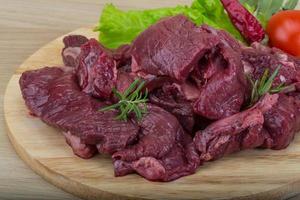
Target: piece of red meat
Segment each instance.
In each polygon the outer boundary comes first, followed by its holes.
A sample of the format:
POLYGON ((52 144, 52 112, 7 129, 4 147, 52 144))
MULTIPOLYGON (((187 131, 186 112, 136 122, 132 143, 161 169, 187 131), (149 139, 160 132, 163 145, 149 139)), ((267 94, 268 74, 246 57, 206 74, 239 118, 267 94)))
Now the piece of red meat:
POLYGON ((234 50, 221 44, 215 50, 208 54, 199 62, 198 73, 197 72, 198 78, 203 81, 199 97, 193 104, 194 112, 199 115, 214 120, 221 119, 230 116, 239 112, 249 93, 249 85, 245 76, 240 58, 234 50))
POLYGON ((244 149, 250 149, 259 147, 279 150, 287 147, 293 139, 296 132, 300 130, 300 106, 300 101, 294 97, 288 96, 284 94, 275 94, 271 95, 267 94, 253 107, 240 113, 236 114, 224 119, 214 122, 205 129, 197 132, 194 141, 196 147, 199 152, 201 160, 208 161, 214 160, 224 156, 224 155, 243 150, 244 149))
POLYGON ((161 108, 152 105, 148 105, 148 113, 140 122, 135 122, 130 120, 126 122, 115 120, 118 111, 99 112, 99 108, 105 106, 106 104, 95 99, 81 91, 76 81, 76 75, 71 71, 66 71, 61 68, 54 67, 50 68, 46 68, 24 72, 20 79, 20 87, 27 106, 34 115, 40 118, 49 125, 56 127, 63 131, 66 138, 67 143, 72 147, 75 154, 83 158, 91 158, 96 152, 112 154, 115 161, 116 175, 123 175, 135 171, 150 180, 165 181, 169 181, 190 174, 194 173, 200 163, 199 158, 192 142, 192 138, 184 132, 181 126, 175 117, 161 108))
POLYGON ((94 39, 90 39, 88 42, 81 46, 81 52, 77 59, 79 63, 77 67, 76 72, 78 78, 79 84, 82 89, 82 91, 95 97, 105 99, 109 99, 111 95, 112 91, 116 84, 117 76, 117 69, 116 62, 107 52, 107 50, 94 39))
POLYGON ((165 83, 161 88, 151 93, 149 97, 150 102, 168 111, 175 116, 181 124, 183 128, 189 132, 190 133, 192 133, 195 123, 193 108, 191 102, 186 100, 185 96, 179 91, 177 86, 173 84, 167 83, 165 83))
POLYGON ((114 163, 116 176, 123 176, 129 173, 135 172, 149 180, 156 181, 170 181, 186 175, 194 173, 199 164, 199 157, 196 152, 190 136, 184 132, 181 126, 175 117, 161 108, 153 105, 148 105, 148 112, 139 123, 140 130, 139 139, 135 144, 113 154, 114 163))
POLYGON ((250 76, 254 79, 259 79, 263 74, 266 69, 269 69, 270 73, 268 74, 272 74, 276 68, 280 67, 279 72, 274 81, 273 87, 278 85, 283 84, 288 85, 296 82, 300 82, 300 59, 294 57, 276 48, 272 48, 262 45, 258 43, 254 43, 249 47, 244 47, 242 50, 242 58, 244 67, 250 76))
POLYGON ((120 68, 124 66, 130 66, 131 64, 131 45, 125 44, 116 49, 112 51, 112 55, 113 59, 117 62, 117 68, 120 68))
POLYGON ((264 117, 264 112, 272 108, 273 105, 275 105, 278 99, 278 95, 266 95, 260 102, 250 109, 223 119, 219 120, 215 122, 210 125, 205 129, 197 132, 194 141, 196 147, 199 152, 201 160, 208 161, 217 159, 226 155, 243 149, 254 148, 261 146, 270 137, 267 133, 263 131, 264 117))
POLYGON ((211 34, 219 38, 223 45, 224 45, 231 48, 235 51, 239 53, 240 53, 241 49, 243 45, 242 43, 241 43, 230 35, 230 33, 229 33, 224 30, 218 30, 209 26, 205 24, 204 24, 200 26, 200 30, 211 34))
POLYGON ((264 113, 264 127, 269 134, 271 139, 270 142, 266 143, 263 147, 278 150, 286 148, 291 142, 294 138, 296 132, 300 130, 300 100, 297 98, 283 94, 280 94, 277 102, 271 109, 264 113))
MULTIPOLYGON (((240 56, 241 45, 224 32, 215 30, 206 25, 202 27, 198 27, 186 17, 182 15, 165 18, 150 27, 138 36, 132 45, 132 71, 138 75, 146 79, 150 76, 155 78, 160 77, 166 77, 171 78, 185 98, 187 103, 192 104, 194 113, 208 119, 215 120, 224 118, 239 112, 249 94, 249 85, 244 74, 243 67, 240 56)), ((163 102, 157 98, 157 101, 163 102)))
MULTIPOLYGON (((97 100, 82 92, 77 84, 76 77, 72 72, 66 72, 61 68, 55 67, 47 68, 24 72, 20 79, 20 86, 24 100, 31 113, 40 118, 46 123, 72 135, 80 138, 79 143, 96 146, 101 153, 107 153, 111 154, 115 152, 123 149, 128 145, 135 141, 138 134, 139 128, 131 121, 126 122, 114 119, 119 114, 115 111, 100 112, 99 109, 107 104, 97 100)), ((74 152, 82 151, 75 148, 77 141, 72 142, 72 138, 66 138, 74 149, 74 152)), ((81 157, 91 157, 89 152, 81 157)))
POLYGON ((116 84, 116 87, 117 91, 121 92, 121 93, 125 92, 128 87, 132 84, 135 79, 135 77, 131 74, 125 71, 119 69, 118 72, 116 84))
MULTIPOLYGON (((82 35, 68 35, 63 38, 63 42, 65 46, 62 51, 61 56, 62 54, 63 61, 66 66, 75 67, 78 65, 78 60, 77 60, 81 50, 80 47, 84 44, 89 41, 89 39, 82 35)), ((117 65, 118 68, 126 65, 130 65, 131 63, 131 46, 129 45, 123 45, 118 48, 114 50, 109 49, 100 44, 101 48, 101 50, 104 50, 108 56, 112 58, 116 61, 117 65)))
POLYGON ((177 16, 166 18, 151 26, 138 36, 133 43, 131 52, 132 56, 132 71, 136 73, 143 73, 164 76, 168 76, 179 81, 185 81, 188 77, 189 74, 197 64, 200 58, 215 45, 218 41, 214 40, 210 33, 200 33, 197 26, 185 16, 181 15, 177 15, 177 16))
POLYGON ((84 159, 88 159, 92 157, 97 153, 97 149, 95 145, 89 145, 84 143, 80 138, 80 137, 73 135, 69 132, 63 132, 64 137, 65 135, 66 143, 70 145, 72 149, 74 154, 84 159))
POLYGON ((75 68, 78 64, 78 63, 77 59, 80 53, 80 46, 87 42, 88 42, 88 40, 85 36, 79 35, 69 35, 63 38, 63 42, 65 46, 62 51, 61 56, 62 54, 63 61, 66 66, 74 67, 75 68))

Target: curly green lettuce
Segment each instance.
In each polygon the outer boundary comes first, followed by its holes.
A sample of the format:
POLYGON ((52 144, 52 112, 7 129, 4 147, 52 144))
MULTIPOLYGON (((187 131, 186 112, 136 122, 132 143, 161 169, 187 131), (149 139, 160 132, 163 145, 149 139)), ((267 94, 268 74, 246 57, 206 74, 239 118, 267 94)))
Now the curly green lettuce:
POLYGON ((190 18, 196 25, 207 24, 215 28, 225 30, 232 34, 237 40, 243 41, 243 40, 240 34, 233 25, 219 0, 194 0, 191 6, 178 6, 170 8, 162 8, 147 10, 139 10, 123 11, 111 4, 107 4, 103 10, 98 25, 95 29, 95 31, 99 31, 99 41, 105 46, 109 48, 116 48, 121 45, 130 43, 143 31, 163 17, 172 16, 179 14, 183 14, 190 18))

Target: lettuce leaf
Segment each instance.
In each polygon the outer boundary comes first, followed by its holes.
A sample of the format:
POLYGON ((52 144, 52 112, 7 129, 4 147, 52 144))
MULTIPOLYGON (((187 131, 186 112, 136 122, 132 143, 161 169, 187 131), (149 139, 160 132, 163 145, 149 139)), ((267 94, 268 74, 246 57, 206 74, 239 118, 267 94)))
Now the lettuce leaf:
POLYGON ((107 4, 103 10, 100 19, 98 27, 95 28, 95 30, 100 32, 99 37, 100 42, 105 46, 111 48, 116 48, 120 45, 130 43, 140 33, 148 27, 153 24, 161 18, 187 12, 187 7, 182 6, 178 6, 174 8, 167 8, 148 10, 138 11, 123 11, 117 8, 111 4, 107 4))
POLYGON ((180 6, 169 8, 163 8, 147 10, 139 10, 123 11, 111 4, 107 4, 103 10, 98 25, 95 29, 95 31, 99 31, 99 41, 105 46, 109 48, 116 48, 121 45, 130 43, 143 31, 163 17, 172 16, 179 14, 183 14, 187 16, 198 25, 205 23, 217 29, 223 29, 229 32, 236 38, 243 41, 242 37, 232 24, 228 16, 225 12, 221 3, 217 0, 195 0, 191 6, 180 6))
POLYGON ((199 12, 203 15, 205 20, 204 21, 199 23, 191 18, 191 19, 199 25, 203 23, 205 23, 217 29, 222 29, 227 31, 228 32, 237 39, 241 41, 244 41, 242 37, 239 32, 232 23, 229 17, 226 13, 223 6, 220 1, 221 0, 195 0, 192 4, 191 8, 199 12))

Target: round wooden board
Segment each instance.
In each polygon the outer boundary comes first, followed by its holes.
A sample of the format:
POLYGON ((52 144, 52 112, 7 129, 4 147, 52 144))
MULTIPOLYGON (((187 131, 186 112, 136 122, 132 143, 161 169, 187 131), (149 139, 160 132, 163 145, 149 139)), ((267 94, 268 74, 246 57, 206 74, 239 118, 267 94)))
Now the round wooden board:
MULTIPOLYGON (((48 126, 36 118, 29 115, 21 95, 18 83, 21 73, 27 70, 48 66, 59 66, 63 64, 60 53, 63 46, 61 37, 42 47, 24 62, 12 77, 7 87, 4 102, 5 115, 9 137, 18 154, 32 169, 48 181, 61 188, 80 197, 88 199, 202 199, 278 199, 290 197, 300 192, 300 135, 297 136, 293 142, 287 149, 279 151, 265 150, 249 150, 234 154, 217 161, 206 164, 200 167, 197 173, 169 183, 150 182, 137 175, 130 175, 123 177, 114 177, 112 162, 108 156, 100 155, 88 160, 81 159, 73 155, 72 151, 66 143, 60 131, 48 126)), ((90 28, 81 28, 71 33, 85 35, 89 37, 98 37, 90 28)))

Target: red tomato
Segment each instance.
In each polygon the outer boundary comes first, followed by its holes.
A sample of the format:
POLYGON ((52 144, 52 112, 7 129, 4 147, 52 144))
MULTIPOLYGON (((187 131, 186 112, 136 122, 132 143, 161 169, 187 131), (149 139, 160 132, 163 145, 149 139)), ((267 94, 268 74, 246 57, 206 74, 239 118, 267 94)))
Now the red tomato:
POLYGON ((286 52, 298 57, 300 57, 300 10, 289 10, 285 11, 282 11, 272 16, 268 23, 267 28, 267 33, 269 37, 271 46, 273 46, 281 49, 286 52))

